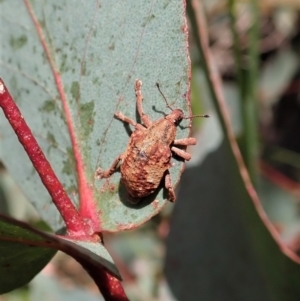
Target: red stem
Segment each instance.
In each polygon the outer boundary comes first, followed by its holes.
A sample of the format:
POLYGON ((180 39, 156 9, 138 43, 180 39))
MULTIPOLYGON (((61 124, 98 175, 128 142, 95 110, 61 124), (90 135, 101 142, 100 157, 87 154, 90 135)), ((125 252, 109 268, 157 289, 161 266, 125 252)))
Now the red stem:
POLYGON ((126 295, 122 285, 120 281, 118 279, 111 275, 107 272, 103 270, 102 270, 96 274, 101 277, 97 277, 93 278, 95 282, 99 288, 102 294, 106 301, 129 301, 129 300, 126 295))
POLYGON ((104 269, 100 269, 96 267, 92 264, 88 262, 84 261, 84 262, 77 258, 76 260, 83 265, 84 268, 89 274, 95 282, 104 298, 107 301, 129 301, 129 299, 128 299, 121 283, 118 279, 111 275, 106 271, 104 269))
POLYGON ((69 198, 62 185, 53 170, 50 164, 44 155, 41 149, 24 119, 21 113, 1 79, 0 80, 0 106, 3 110, 5 115, 15 132, 20 142, 23 146, 46 188, 51 196, 54 203, 66 224, 69 235, 87 235, 87 228, 75 207, 69 198))

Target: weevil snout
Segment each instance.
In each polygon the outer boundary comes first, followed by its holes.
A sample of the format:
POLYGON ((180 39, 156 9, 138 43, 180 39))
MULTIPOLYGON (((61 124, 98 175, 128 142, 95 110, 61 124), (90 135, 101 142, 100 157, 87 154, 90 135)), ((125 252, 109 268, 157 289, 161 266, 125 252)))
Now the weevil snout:
POLYGON ((169 120, 177 126, 182 120, 184 116, 183 111, 180 109, 174 109, 171 113, 166 116, 165 119, 169 120))

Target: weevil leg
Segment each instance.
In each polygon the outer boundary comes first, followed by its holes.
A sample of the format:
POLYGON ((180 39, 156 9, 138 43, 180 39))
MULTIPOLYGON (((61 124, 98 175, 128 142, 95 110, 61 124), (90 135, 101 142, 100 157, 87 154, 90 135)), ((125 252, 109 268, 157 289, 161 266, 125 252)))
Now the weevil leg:
POLYGON ((117 168, 119 163, 122 159, 123 154, 122 154, 118 156, 113 163, 110 168, 104 171, 99 167, 96 171, 96 176, 98 179, 107 178, 111 176, 115 171, 117 168))
POLYGON ((172 150, 173 152, 187 161, 189 161, 191 159, 191 155, 185 151, 178 148, 174 146, 172 146, 171 148, 171 152, 172 150))
POLYGON ((148 115, 146 115, 143 111, 142 104, 143 98, 141 90, 142 82, 143 81, 137 80, 136 79, 135 86, 136 97, 137 109, 139 114, 142 122, 147 128, 151 126, 152 124, 152 123, 148 115))
POLYGON ((131 119, 127 117, 121 112, 117 112, 116 114, 115 112, 115 117, 116 117, 120 120, 129 124, 135 127, 136 130, 145 130, 145 127, 142 125, 137 123, 131 119))
POLYGON ((196 145, 196 139, 192 137, 188 138, 186 138, 174 140, 173 145, 178 145, 185 146, 192 145, 196 145))
POLYGON ((165 175, 165 186, 169 193, 169 195, 168 200, 172 202, 174 202, 176 198, 174 190, 172 186, 171 176, 170 175, 169 171, 167 171, 165 175))
POLYGON ((127 117, 121 112, 118 112, 114 114, 116 118, 117 117, 120 120, 129 124, 135 127, 136 127, 137 123, 133 120, 127 117))

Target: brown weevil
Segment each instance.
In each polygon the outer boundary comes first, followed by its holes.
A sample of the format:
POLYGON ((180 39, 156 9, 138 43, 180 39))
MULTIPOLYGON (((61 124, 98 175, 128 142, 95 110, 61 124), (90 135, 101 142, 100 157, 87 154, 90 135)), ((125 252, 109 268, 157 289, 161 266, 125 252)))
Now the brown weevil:
POLYGON ((138 113, 140 116, 142 124, 137 123, 131 119, 123 115, 121 112, 115 113, 115 117, 133 126, 135 129, 132 133, 127 147, 124 153, 118 156, 108 170, 104 171, 98 168, 95 175, 99 178, 107 178, 111 176, 118 167, 120 160, 121 181, 125 186, 130 196, 136 199, 136 204, 142 198, 147 196, 155 192, 164 177, 164 184, 169 193, 168 199, 175 202, 175 195, 170 176, 169 169, 171 165, 172 152, 185 160, 190 160, 192 155, 175 146, 187 146, 196 144, 196 138, 191 138, 175 139, 177 128, 182 119, 189 119, 195 117, 208 117, 208 115, 185 117, 181 109, 172 109, 167 100, 161 91, 159 85, 156 84, 166 103, 171 112, 163 118, 153 122, 150 119, 143 111, 142 105, 143 97, 141 91, 142 82, 138 80, 135 81, 136 104, 138 113))

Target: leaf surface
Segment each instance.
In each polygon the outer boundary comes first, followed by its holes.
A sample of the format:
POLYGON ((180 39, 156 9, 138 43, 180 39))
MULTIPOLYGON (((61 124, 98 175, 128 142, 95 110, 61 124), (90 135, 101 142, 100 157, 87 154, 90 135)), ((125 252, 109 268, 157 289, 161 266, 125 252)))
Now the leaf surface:
POLYGON ((3 220, 0 215, 0 274, 2 275, 0 283, 0 294, 3 294, 26 284, 46 265, 56 252, 57 251, 46 247, 38 246, 36 245, 45 243, 45 239, 27 229, 21 228, 7 220, 3 220))
MULTIPOLYGON (((108 180, 95 180, 95 172, 98 167, 105 169, 109 168, 115 158, 125 150, 129 137, 128 128, 114 118, 114 113, 119 110, 136 121, 134 82, 137 78, 143 81, 144 111, 154 120, 161 118, 168 112, 164 102, 155 85, 158 81, 163 91, 173 106, 189 114, 189 78, 190 64, 187 51, 187 36, 184 4, 181 0, 147 1, 98 1, 30 1, 4 0, 0 2, 1 34, 1 56, 0 61, 1 75, 42 148, 62 183, 83 217, 97 220, 102 230, 115 231, 132 228, 148 220, 166 204, 166 192, 161 188, 153 195, 137 206, 129 206, 126 189, 120 183, 120 174, 116 173, 108 180)), ((0 112, 1 158, 6 166, 43 218, 55 231, 63 226, 63 221, 18 141, 4 117, 0 112)), ((183 167, 183 163, 175 160, 171 172, 173 184, 177 183, 183 167)), ((187 119, 178 130, 178 138, 188 136, 187 119)))

